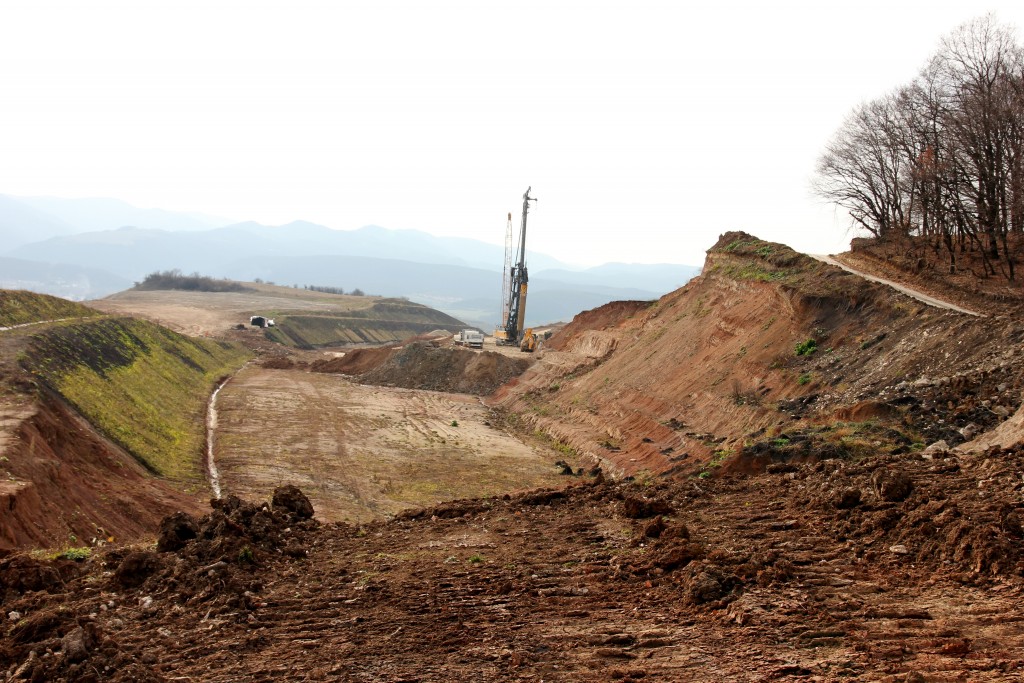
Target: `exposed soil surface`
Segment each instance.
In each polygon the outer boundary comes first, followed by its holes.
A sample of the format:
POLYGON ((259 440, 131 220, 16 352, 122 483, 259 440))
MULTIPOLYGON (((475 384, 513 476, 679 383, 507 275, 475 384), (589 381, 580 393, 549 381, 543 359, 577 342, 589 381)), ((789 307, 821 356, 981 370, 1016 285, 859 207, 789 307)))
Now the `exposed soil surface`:
POLYGON ((575 449, 584 458, 618 474, 667 473, 697 474, 750 445, 815 434, 823 424, 861 423, 807 444, 813 451, 823 446, 845 456, 881 450, 922 448, 940 439, 955 446, 996 425, 1019 408, 1024 387, 1024 328, 1019 317, 996 312, 984 319, 936 308, 844 271, 742 233, 729 233, 711 250, 702 275, 655 303, 616 303, 582 314, 549 341, 537 361, 521 378, 500 388, 487 403, 512 414, 528 429, 539 429, 575 449), (865 438, 856 433, 868 420, 883 424, 897 432, 865 438))
POLYGON ((366 308, 373 304, 374 299, 367 297, 347 297, 304 290, 292 290, 282 287, 251 285, 256 290, 248 292, 194 292, 179 290, 127 290, 106 298, 89 302, 90 306, 109 313, 141 316, 185 334, 196 336, 225 336, 239 324, 243 324, 248 334, 262 336, 262 330, 248 327, 249 317, 273 310, 289 310, 315 313, 366 308))
MULTIPOLYGON (((268 503, 248 503, 230 495, 200 519, 194 508, 165 519, 153 544, 97 549, 80 561, 19 554, 0 559, 0 670, 13 680, 210 681, 507 681, 1007 681, 1024 679, 1024 413, 1024 325, 1004 294, 963 290, 955 302, 988 315, 983 319, 939 309, 744 233, 729 233, 712 249, 702 276, 657 302, 621 302, 582 314, 544 344, 527 370, 482 402, 474 396, 355 384, 335 372, 406 386, 469 390, 458 381, 499 378, 504 361, 424 344, 341 356, 287 353, 240 372, 220 394, 216 451, 225 493, 268 503), (559 476, 552 460, 579 455, 561 468, 600 465, 604 471, 559 476)), ((5 450, 30 412, 13 379, 0 428, 5 450)), ((921 275, 894 258, 889 265, 905 274, 871 271, 908 284, 921 275)))
POLYGON ((1020 506, 1024 451, 981 456, 929 459, 888 456, 858 462, 811 464, 753 476, 615 484, 592 481, 565 489, 458 502, 364 526, 318 524, 295 491, 278 491, 273 504, 249 505, 229 498, 200 521, 181 516, 168 520, 160 537, 162 551, 118 549, 79 564, 41 562, 22 556, 0 563, 3 612, 10 614, 0 649, 0 667, 20 680, 283 680, 496 681, 721 680, 1009 681, 1024 676, 1024 643, 1020 506))
MULTIPOLYGON (((265 497, 283 481, 297 484, 309 495, 324 521, 365 521, 413 507, 460 497, 498 495, 517 489, 561 485, 567 480, 553 464, 567 456, 536 437, 527 443, 496 427, 491 413, 475 396, 356 384, 338 375, 250 367, 235 376, 219 393, 215 455, 223 492, 247 498, 265 497)), ((487 359, 487 355, 464 352, 470 356, 487 359)))

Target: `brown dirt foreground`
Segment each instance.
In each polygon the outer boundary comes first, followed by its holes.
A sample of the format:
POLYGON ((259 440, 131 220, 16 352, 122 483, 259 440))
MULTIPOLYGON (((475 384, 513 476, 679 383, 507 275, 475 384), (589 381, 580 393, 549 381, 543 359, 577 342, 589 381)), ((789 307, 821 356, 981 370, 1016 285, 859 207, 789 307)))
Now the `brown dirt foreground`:
POLYGON ((230 497, 199 521, 182 514, 164 521, 158 549, 115 549, 79 563, 15 556, 0 563, 0 587, 6 619, 0 649, 0 668, 12 681, 246 681, 303 680, 373 681, 733 681, 1019 681, 1024 669, 1021 497, 1024 448, 979 456, 879 456, 861 461, 784 465, 756 476, 610 483, 601 480, 500 498, 454 502, 363 526, 321 525, 297 488, 278 488, 271 504, 251 505, 230 497))

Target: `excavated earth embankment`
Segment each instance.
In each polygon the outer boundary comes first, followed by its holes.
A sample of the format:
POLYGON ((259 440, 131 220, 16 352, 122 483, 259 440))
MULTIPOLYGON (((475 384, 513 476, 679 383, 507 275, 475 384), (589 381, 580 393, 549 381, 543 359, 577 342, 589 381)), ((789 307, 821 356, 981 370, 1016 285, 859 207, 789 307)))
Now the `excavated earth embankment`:
POLYGON ((817 434, 821 425, 850 422, 846 433, 830 433, 836 455, 880 446, 913 450, 943 438, 951 447, 995 425, 1019 407, 1024 387, 1020 358, 1024 350, 1024 325, 1014 315, 982 319, 934 308, 852 274, 742 233, 728 233, 710 251, 702 274, 682 288, 650 304, 620 303, 585 313, 550 340, 537 362, 517 381, 500 388, 488 403, 512 414, 528 428, 539 429, 617 474, 666 473, 698 474, 744 448, 765 441, 774 443, 777 457, 786 458, 793 438, 817 434), (885 423, 899 432, 887 439, 860 431, 870 421, 885 423))
POLYGON ((316 361, 310 365, 310 371, 317 372, 357 375, 361 383, 367 384, 480 395, 489 395, 499 387, 522 374, 532 362, 532 358, 514 358, 491 351, 474 351, 466 349, 445 347, 428 341, 416 341, 399 347, 356 349, 339 358, 316 361))
POLYGON ((15 548, 84 546, 150 536, 162 517, 175 511, 199 509, 196 500, 153 477, 135 459, 103 438, 56 398, 47 398, 37 403, 22 403, 13 432, 8 434, 3 452, 6 481, 0 483, 0 553, 15 548))

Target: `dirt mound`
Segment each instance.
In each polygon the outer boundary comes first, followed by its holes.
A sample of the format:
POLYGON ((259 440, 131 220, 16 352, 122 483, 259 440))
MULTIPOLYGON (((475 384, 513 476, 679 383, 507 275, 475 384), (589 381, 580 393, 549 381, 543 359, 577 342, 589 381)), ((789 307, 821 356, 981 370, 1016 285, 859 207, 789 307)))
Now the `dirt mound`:
POLYGON ((361 375, 376 368, 386 361, 397 351, 392 347, 378 347, 376 348, 359 348, 348 351, 342 356, 329 359, 315 361, 309 366, 312 372, 343 374, 354 375, 361 375))
MULTIPOLYGON (((498 387, 523 373, 530 364, 532 359, 522 358, 511 358, 505 355, 488 351, 479 352, 456 348, 439 348, 430 343, 416 342, 395 350, 390 350, 385 360, 362 374, 360 381, 364 383, 409 388, 480 395, 488 395, 494 392, 498 387)), ((350 366, 343 365, 347 357, 326 362, 320 367, 355 367, 367 362, 356 358, 350 366)), ((385 354, 381 353, 372 358, 376 360, 385 354)))
POLYGON ((275 355, 261 360, 260 365, 265 368, 270 369, 293 369, 300 365, 292 357, 281 355, 275 355))
POLYGON ((254 592, 263 589, 260 574, 269 556, 306 557, 309 533, 319 528, 308 500, 297 488, 285 486, 274 491, 274 505, 245 503, 234 497, 211 501, 212 512, 197 520, 182 512, 163 520, 160 544, 164 551, 117 549, 87 563, 33 561, 21 555, 0 564, 0 586, 3 590, 5 608, 13 604, 17 622, 8 629, 0 654, 0 662, 14 679, 58 681, 166 681, 154 665, 157 660, 149 645, 141 651, 126 651, 118 634, 125 629, 122 619, 101 620, 99 616, 119 607, 120 600, 99 596, 98 610, 88 613, 52 604, 52 597, 62 595, 67 583, 85 574, 106 569, 110 577, 103 591, 108 597, 125 590, 136 594, 126 606, 140 619, 159 619, 167 608, 156 604, 151 594, 173 591, 178 601, 188 609, 203 610, 207 618, 225 614, 236 618, 254 607, 254 592), (168 535, 176 539, 174 544, 165 542, 168 535))

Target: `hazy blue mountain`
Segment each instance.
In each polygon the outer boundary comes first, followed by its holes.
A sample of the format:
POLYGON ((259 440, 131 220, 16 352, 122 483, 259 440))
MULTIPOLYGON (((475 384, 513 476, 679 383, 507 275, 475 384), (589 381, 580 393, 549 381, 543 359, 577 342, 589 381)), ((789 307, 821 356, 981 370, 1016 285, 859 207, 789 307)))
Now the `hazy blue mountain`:
MULTIPOLYGON (((504 247, 472 239, 456 237, 440 237, 416 230, 392 230, 372 225, 353 230, 336 230, 320 225, 303 221, 297 221, 281 226, 266 226, 252 222, 226 226, 222 231, 238 231, 273 244, 289 254, 338 254, 407 260, 425 263, 443 263, 501 270, 504 262, 504 247)), ((547 255, 530 253, 531 267, 535 262, 546 268, 567 268, 565 264, 547 255)))
POLYGON ((0 289, 21 289, 58 296, 73 300, 95 299, 126 289, 133 284, 129 281, 105 271, 76 265, 44 263, 4 257, 0 257, 0 289))
POLYGON ((230 220, 194 213, 176 212, 159 209, 143 209, 117 199, 97 198, 70 199, 50 197, 25 197, 18 200, 73 227, 75 232, 88 232, 118 229, 125 226, 172 231, 187 231, 204 230, 229 224, 230 220))
POLYGON ((74 228, 58 219, 39 210, 15 198, 0 195, 0 254, 22 245, 60 235, 64 235, 74 232, 74 228))
MULTIPOLYGON (((320 255, 340 255, 398 259, 429 263, 470 266, 500 271, 503 266, 503 248, 464 238, 436 237, 424 232, 408 230, 394 231, 372 226, 350 231, 335 230, 309 222, 298 221, 282 226, 265 226, 252 221, 198 232, 172 232, 131 227, 115 230, 67 235, 22 246, 9 252, 13 256, 30 259, 80 263, 109 270, 136 281, 151 271, 177 267, 186 272, 197 270, 205 273, 227 261, 264 255, 289 256, 320 255)), ((565 267, 561 262, 540 254, 531 254, 530 261, 565 267)))
MULTIPOLYGON (((128 283, 142 280, 148 273, 173 269, 241 280, 261 279, 284 285, 315 285, 341 287, 347 291, 358 288, 367 293, 407 298, 436 308, 464 320, 493 326, 500 318, 503 247, 463 238, 439 237, 413 230, 394 231, 374 226, 343 232, 301 220, 281 226, 266 226, 251 221, 202 231, 172 231, 133 227, 56 236, 14 248, 7 255, 29 261, 70 264, 109 272, 128 283)), ((531 253, 527 324, 533 325, 570 319, 578 312, 618 299, 653 299, 683 285, 699 268, 673 265, 611 264, 576 272, 546 255, 531 253)))

